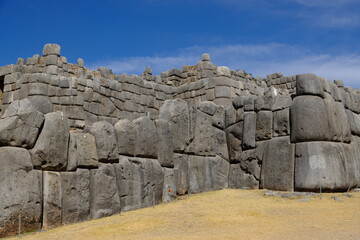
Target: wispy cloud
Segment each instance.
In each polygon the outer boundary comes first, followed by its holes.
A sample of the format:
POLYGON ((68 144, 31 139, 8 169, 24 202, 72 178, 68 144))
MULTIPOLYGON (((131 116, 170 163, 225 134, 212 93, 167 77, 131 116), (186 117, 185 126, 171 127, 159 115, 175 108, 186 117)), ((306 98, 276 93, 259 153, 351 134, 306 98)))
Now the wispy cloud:
POLYGON ((335 6, 341 6, 355 3, 359 2, 356 0, 291 0, 302 5, 309 6, 320 6, 324 7, 335 6))
POLYGON ((345 54, 341 55, 321 54, 322 53, 315 54, 305 48, 283 44, 271 43, 272 44, 254 45, 231 45, 207 47, 196 46, 178 50, 171 55, 167 54, 160 54, 156 56, 143 56, 93 63, 90 67, 95 70, 98 66, 110 67, 115 73, 141 74, 146 66, 150 66, 153 70, 155 74, 174 68, 180 68, 184 65, 195 65, 200 59, 202 53, 210 53, 212 62, 218 65, 224 65, 234 69, 243 69, 252 73, 256 76, 260 75, 264 77, 268 74, 276 72, 282 72, 286 75, 292 75, 302 73, 314 73, 330 80, 341 79, 349 86, 360 88, 360 54, 345 54))

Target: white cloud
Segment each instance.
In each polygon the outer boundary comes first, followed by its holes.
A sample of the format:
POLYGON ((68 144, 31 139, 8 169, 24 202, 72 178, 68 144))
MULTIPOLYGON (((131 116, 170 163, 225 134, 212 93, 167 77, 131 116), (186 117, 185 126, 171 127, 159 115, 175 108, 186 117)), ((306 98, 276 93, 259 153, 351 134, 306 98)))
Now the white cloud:
POLYGON ((295 2, 299 3, 299 4, 312 7, 317 6, 327 7, 336 6, 341 6, 350 4, 358 2, 355 0, 292 0, 295 2))
POLYGON ((292 75, 302 73, 314 73, 330 80, 341 79, 349 86, 360 88, 360 55, 356 54, 330 55, 332 54, 314 54, 309 50, 296 46, 291 46, 283 44, 271 43, 272 44, 254 45, 233 45, 206 47, 196 46, 179 50, 170 55, 162 54, 155 56, 124 58, 123 59, 92 64, 92 68, 95 69, 99 66, 110 67, 115 73, 141 74, 146 66, 150 66, 153 70, 155 74, 174 68, 180 68, 184 65, 195 65, 200 58, 202 53, 210 53, 212 62, 219 66, 224 65, 234 69, 243 69, 251 73, 255 76, 259 75, 264 77, 268 74, 276 72, 282 72, 286 75, 292 75))

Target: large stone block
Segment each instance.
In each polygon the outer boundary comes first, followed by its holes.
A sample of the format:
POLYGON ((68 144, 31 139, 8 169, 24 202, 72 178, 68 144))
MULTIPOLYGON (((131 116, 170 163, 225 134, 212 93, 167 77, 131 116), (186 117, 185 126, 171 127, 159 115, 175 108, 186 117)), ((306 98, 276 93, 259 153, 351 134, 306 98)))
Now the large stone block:
POLYGON ((60 56, 60 49, 61 49, 60 45, 56 44, 45 44, 43 50, 43 56, 51 55, 55 55, 60 56))
POLYGON ((184 195, 188 193, 189 189, 189 185, 188 168, 189 167, 188 160, 188 155, 180 154, 174 154, 174 170, 177 195, 184 195))
POLYGON ((214 136, 214 150, 215 154, 223 158, 228 161, 229 161, 229 156, 227 142, 226 133, 223 131, 217 128, 213 128, 214 136))
POLYGON ((200 192, 217 190, 225 188, 228 186, 229 164, 230 163, 218 156, 214 157, 189 156, 189 193, 198 193, 200 192))
POLYGON ((32 170, 31 158, 27 150, 21 148, 7 147, 2 147, 0 150, 0 158, 2 167, 0 169, 0 235, 2 237, 13 235, 18 232, 18 223, 19 215, 21 216, 22 224, 21 232, 28 231, 39 230, 41 227, 42 203, 42 175, 41 171, 32 170))
POLYGON ((272 139, 273 127, 273 113, 270 111, 261 111, 257 113, 256 120, 256 139, 257 141, 262 140, 272 139))
POLYGON ((259 181, 254 177, 254 175, 243 170, 242 171, 241 167, 239 163, 237 164, 230 164, 229 177, 229 188, 236 189, 258 189, 259 185, 259 181))
POLYGON ((296 76, 296 94, 299 95, 316 95, 322 97, 324 97, 324 92, 322 84, 320 78, 313 74, 302 74, 296 76))
POLYGON ((90 170, 91 174, 90 175, 90 215, 92 219, 95 219, 113 215, 120 212, 120 201, 119 194, 116 182, 116 176, 114 166, 110 164, 101 164, 98 169, 94 169, 90 170))
POLYGON ((325 141, 329 140, 329 127, 327 115, 327 110, 323 99, 317 96, 297 96, 294 100, 290 110, 291 116, 291 142, 316 141, 325 141))
POLYGON ((245 149, 255 148, 256 146, 255 138, 256 134, 256 113, 254 112, 246 112, 244 116, 243 128, 242 135, 243 133, 242 140, 242 147, 245 149))
POLYGON ((119 154, 124 155, 131 156, 135 156, 135 138, 136 132, 133 124, 130 120, 126 119, 122 119, 117 122, 114 126, 115 131, 116 135, 119 152, 119 154))
POLYGON ((43 174, 43 202, 44 200, 43 207, 43 222, 42 226, 46 229, 54 227, 60 226, 62 221, 62 197, 61 178, 60 173, 56 172, 44 171, 43 174))
POLYGON ((160 109, 159 114, 159 118, 169 121, 173 130, 174 152, 184 152, 192 137, 191 132, 191 118, 188 104, 184 100, 178 99, 171 100, 166 100, 160 109))
POLYGON ((60 172, 61 177, 62 201, 62 223, 66 224, 84 221, 89 219, 90 209, 90 171, 86 169, 77 169, 76 172, 60 172))
POLYGON ((52 112, 53 110, 51 99, 47 96, 30 96, 28 97, 27 97, 30 101, 36 110, 44 114, 52 112))
POLYGON ((69 136, 69 131, 68 120, 63 112, 53 112, 45 115, 45 120, 44 125, 40 134, 33 149, 29 150, 32 157, 33 165, 38 168, 46 170, 61 170, 66 169, 67 163, 68 148, 69 136))
POLYGON ((280 110, 273 113, 273 135, 274 137, 281 136, 285 136, 290 135, 290 108, 285 108, 287 109, 280 110))
POLYGON ((295 189, 305 191, 319 191, 320 187, 324 191, 345 191, 357 185, 354 170, 355 167, 354 162, 354 156, 352 147, 348 144, 328 142, 311 142, 307 143, 297 143, 296 146, 295 182, 295 189))
POLYGON ((214 156, 215 154, 214 149, 215 151, 214 140, 214 129, 212 126, 212 122, 211 117, 198 110, 196 110, 195 128, 194 137, 193 141, 192 142, 189 146, 187 150, 188 152, 203 156, 214 156))
POLYGON ((99 162, 118 162, 118 150, 117 141, 114 128, 109 122, 105 121, 100 121, 92 124, 90 131, 95 138, 96 145, 98 157, 99 162))
POLYGON ((347 110, 346 111, 347 117, 351 132, 353 135, 360 136, 360 115, 352 112, 353 111, 347 110))
POLYGON ((261 184, 264 188, 273 190, 288 191, 293 191, 294 187, 294 165, 295 145, 290 143, 290 137, 279 137, 270 139, 264 153, 264 159, 262 164, 261 175, 261 184))
POLYGON ((171 126, 169 122, 165 120, 161 119, 156 119, 158 120, 155 120, 156 129, 158 142, 158 159, 162 167, 167 167, 171 168, 174 167, 173 152, 173 139, 171 126))
POLYGON ((97 153, 95 140, 94 136, 89 133, 85 133, 71 132, 70 134, 70 138, 68 156, 68 163, 67 170, 76 170, 77 167, 84 168, 97 168, 99 165, 97 153))
POLYGON ((165 202, 169 202, 175 199, 176 197, 176 183, 175 170, 172 168, 163 168, 164 172, 164 183, 163 188, 162 201, 165 202))
POLYGON ((2 116, 0 120, 0 145, 4 145, 21 147, 26 148, 32 148, 34 145, 39 133, 39 130, 44 120, 44 116, 41 112, 37 112, 29 100, 25 98, 19 101, 17 100, 10 104, 2 116))
POLYGON ((158 142, 156 129, 155 124, 149 117, 141 117, 134 120, 133 123, 136 132, 135 139, 135 156, 145 157, 150 158, 157 158, 158 150, 158 142))
POLYGON ((141 208, 142 198, 141 199, 142 193, 142 171, 139 164, 129 161, 128 157, 120 156, 118 164, 114 164, 115 169, 117 178, 117 183, 120 200, 121 210, 124 211, 128 211, 137 209, 141 208))

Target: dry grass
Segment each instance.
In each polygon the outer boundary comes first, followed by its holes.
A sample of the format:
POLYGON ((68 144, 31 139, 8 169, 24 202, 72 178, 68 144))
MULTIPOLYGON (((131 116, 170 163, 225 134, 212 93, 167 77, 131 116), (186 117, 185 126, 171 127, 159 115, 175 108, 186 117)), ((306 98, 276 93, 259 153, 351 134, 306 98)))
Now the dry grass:
POLYGON ((316 197, 306 202, 302 202, 297 199, 287 199, 279 197, 268 197, 263 195, 262 191, 238 190, 220 190, 222 191, 211 192, 194 195, 185 198, 168 204, 162 204, 155 207, 128 212, 106 218, 70 225, 44 232, 26 235, 21 239, 67 239, 76 240, 103 239, 140 239, 144 240, 151 239, 257 239, 263 240, 270 239, 282 240, 295 239, 360 239, 360 193, 351 193, 352 197, 346 197, 341 194, 324 194, 322 198, 316 197), (336 201, 330 196, 338 196, 343 201, 336 201))

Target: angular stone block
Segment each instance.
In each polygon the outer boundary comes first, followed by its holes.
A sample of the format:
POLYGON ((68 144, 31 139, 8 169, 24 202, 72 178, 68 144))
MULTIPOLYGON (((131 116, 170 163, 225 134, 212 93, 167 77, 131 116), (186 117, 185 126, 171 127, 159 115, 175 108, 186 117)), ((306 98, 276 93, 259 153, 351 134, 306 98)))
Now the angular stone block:
POLYGON ((62 223, 65 224, 79 222, 84 221, 89 219, 90 209, 90 171, 86 169, 77 169, 76 172, 60 172, 61 177, 62 201, 62 223))
POLYGON ((60 45, 56 44, 45 44, 43 50, 43 56, 52 55, 52 54, 55 55, 60 56, 60 45))
POLYGON ((175 170, 171 168, 163 168, 164 172, 164 183, 163 188, 162 201, 165 202, 169 202, 175 199, 176 197, 176 187, 175 170))
POLYGON ((91 174, 90 175, 90 215, 92 219, 96 219, 112 215, 120 212, 120 201, 119 194, 116 182, 116 176, 114 166, 110 164, 101 164, 98 169, 94 169, 90 170, 91 174))
POLYGON ((245 149, 255 148, 256 146, 255 138, 256 134, 256 113, 254 112, 245 112, 243 125, 242 138, 242 147, 245 149))
POLYGON ((114 126, 115 131, 116 135, 119 152, 120 155, 134 156, 135 154, 135 138, 136 132, 133 124, 130 120, 126 119, 122 119, 117 122, 114 126))
POLYGON ((118 162, 118 150, 117 141, 114 128, 109 122, 105 121, 101 121, 93 123, 90 129, 91 134, 95 137, 98 159, 101 162, 118 162))
POLYGON ((43 171, 43 202, 44 200, 43 207, 43 222, 42 224, 43 228, 47 229, 55 227, 60 226, 62 221, 62 194, 61 181, 61 177, 59 172, 55 172, 43 171))
POLYGON ((148 117, 141 117, 134 120, 133 123, 136 132, 135 139, 135 156, 145 157, 150 158, 157 158, 158 150, 158 145, 157 147, 158 141, 156 131, 155 123, 148 117))
POLYGON ((226 134, 225 132, 217 128, 213 128, 214 136, 214 150, 215 154, 225 159, 225 160, 229 161, 229 156, 227 143, 226 134))
POLYGON ((174 157, 174 163, 175 179, 176 185, 177 195, 183 195, 187 194, 189 190, 189 186, 188 167, 189 167, 188 162, 188 155, 182 154, 176 154, 175 152, 174 157))
POLYGON ((259 187, 259 182, 253 175, 242 170, 240 164, 230 164, 229 177, 229 188, 236 189, 258 189, 259 187))
POLYGON ((191 118, 189 109, 188 105, 184 100, 178 99, 171 100, 166 100, 160 109, 159 114, 159 118, 169 121, 173 130, 174 151, 177 152, 184 152, 184 151, 189 143, 191 138, 191 118))
POLYGON ((320 78, 313 74, 302 74, 300 75, 296 75, 296 94, 299 95, 316 95, 322 97, 324 97, 324 92, 322 84, 320 78))
POLYGON ((262 140, 272 139, 273 127, 273 113, 270 111, 261 111, 257 113, 256 120, 256 139, 257 141, 262 140))
POLYGON ((40 230, 41 228, 42 212, 42 172, 36 170, 28 171, 31 169, 30 156, 23 158, 26 154, 18 154, 23 151, 28 152, 23 149, 3 147, 5 148, 0 148, 0 158, 2 161, 2 166, 0 172, 0 176, 6 176, 5 178, 1 177, 0 180, 0 204, 0 237, 4 237, 14 235, 18 233, 18 228, 19 214, 21 217, 22 225, 21 232, 26 232, 40 230))
POLYGON ((287 191, 294 191, 294 165, 295 145, 290 143, 290 137, 278 137, 270 140, 269 141, 264 154, 264 159, 262 164, 261 175, 261 179, 263 188, 274 190, 287 191))
POLYGON ((354 173, 354 156, 352 147, 348 144, 328 142, 311 142, 307 143, 296 143, 295 184, 295 189, 305 191, 319 191, 321 186, 322 191, 345 191, 357 185, 354 173))
POLYGON ((69 171, 74 170, 78 167, 83 168, 97 168, 99 165, 97 153, 95 140, 94 136, 89 133, 85 133, 71 132, 70 134, 70 138, 68 156, 68 163, 67 170, 69 171))
POLYGON ((39 136, 33 149, 29 150, 32 156, 33 166, 46 170, 61 170, 66 169, 67 163, 68 148, 69 136, 69 129, 68 120, 63 112, 53 112, 45 115, 45 120, 43 128, 39 136))
POLYGON ((158 120, 155 120, 156 129, 158 142, 158 159, 162 167, 166 167, 170 168, 174 167, 173 152, 173 139, 171 126, 169 122, 165 120, 161 119, 156 119, 158 120))
POLYGON ((349 110, 346 110, 347 117, 351 132, 353 135, 360 136, 360 115, 358 114, 356 114, 349 110))
POLYGON ((273 114, 273 135, 274 137, 281 136, 285 136, 290 135, 290 108, 287 108, 282 110, 276 111, 273 114))
POLYGON ((26 148, 32 148, 34 145, 39 133, 39 130, 44 120, 44 115, 36 110, 35 109, 29 100, 25 98, 19 101, 17 100, 10 104, 2 116, 0 120, 0 145, 16 146, 26 148))

